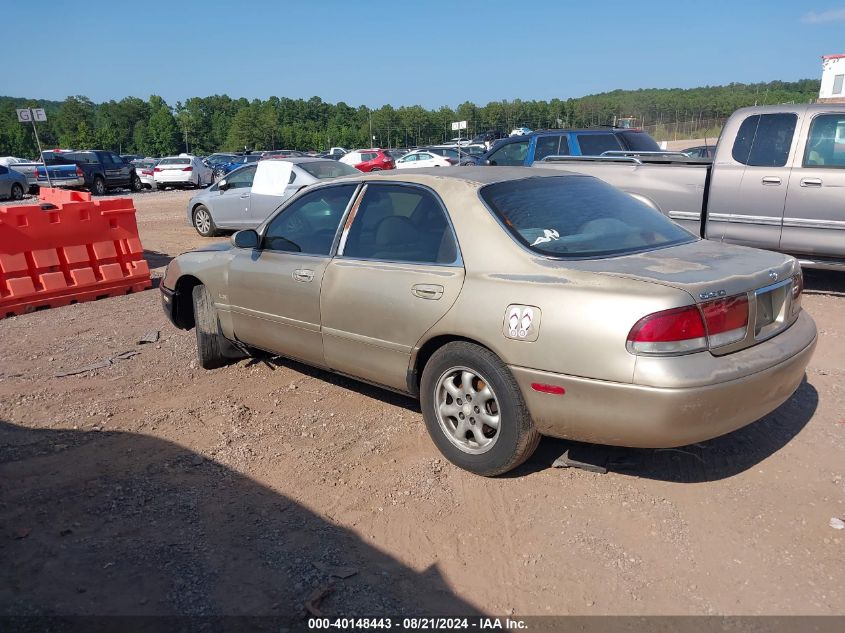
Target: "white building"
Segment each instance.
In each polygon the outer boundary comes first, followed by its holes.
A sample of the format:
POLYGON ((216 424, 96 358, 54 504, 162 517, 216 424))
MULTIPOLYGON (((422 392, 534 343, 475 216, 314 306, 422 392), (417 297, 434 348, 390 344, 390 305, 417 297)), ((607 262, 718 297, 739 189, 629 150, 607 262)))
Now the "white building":
POLYGON ((845 54, 838 54, 834 55, 826 55, 822 57, 822 76, 819 95, 819 102, 845 102, 845 54))

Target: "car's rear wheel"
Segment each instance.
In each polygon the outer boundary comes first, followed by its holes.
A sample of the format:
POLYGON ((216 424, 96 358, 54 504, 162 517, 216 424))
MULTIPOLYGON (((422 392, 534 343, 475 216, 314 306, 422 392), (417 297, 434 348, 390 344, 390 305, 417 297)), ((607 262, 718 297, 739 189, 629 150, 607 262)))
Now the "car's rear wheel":
POLYGON ((96 176, 93 181, 91 190, 94 195, 99 196, 105 195, 107 190, 105 182, 103 178, 99 176, 96 176))
POLYGON ((198 205, 193 212, 193 223, 195 228, 200 235, 204 237, 212 237, 216 235, 217 231, 216 226, 209 210, 203 205, 198 205))
POLYGON ((20 200, 23 198, 24 192, 23 188, 19 183, 14 183, 11 188, 10 194, 13 200, 20 200))
POLYGON ((217 312, 208 289, 203 285, 197 285, 192 290, 197 346, 198 362, 204 369, 213 369, 221 367, 235 360, 246 357, 246 355, 231 342, 222 335, 217 312))
POLYGON ((420 391, 421 408, 429 434, 441 453, 455 465, 479 475, 492 476, 504 473, 518 466, 531 456, 540 440, 517 383, 508 369, 497 356, 485 348, 468 342, 458 341, 444 345, 433 354, 423 369, 420 391))
POLYGON ((134 192, 140 192, 143 188, 143 184, 140 178, 137 174, 134 174, 131 181, 131 190, 134 192))

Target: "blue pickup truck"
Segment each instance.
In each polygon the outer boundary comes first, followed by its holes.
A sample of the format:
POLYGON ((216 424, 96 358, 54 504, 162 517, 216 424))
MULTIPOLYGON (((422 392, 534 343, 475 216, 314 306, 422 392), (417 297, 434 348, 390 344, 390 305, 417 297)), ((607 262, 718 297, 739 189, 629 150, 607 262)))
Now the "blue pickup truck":
POLYGON ((489 151, 475 159, 465 160, 462 164, 512 166, 528 166, 549 156, 597 156, 607 151, 660 151, 660 147, 649 134, 640 129, 607 127, 603 128, 539 130, 527 135, 510 137, 497 142, 489 151))
POLYGON ((95 195, 105 195, 110 188, 129 188, 133 191, 141 191, 142 184, 134 166, 113 152, 98 150, 85 150, 87 151, 43 152, 45 166, 37 168, 36 175, 39 186, 48 186, 47 170, 49 170, 50 182, 54 187, 85 188, 95 195))

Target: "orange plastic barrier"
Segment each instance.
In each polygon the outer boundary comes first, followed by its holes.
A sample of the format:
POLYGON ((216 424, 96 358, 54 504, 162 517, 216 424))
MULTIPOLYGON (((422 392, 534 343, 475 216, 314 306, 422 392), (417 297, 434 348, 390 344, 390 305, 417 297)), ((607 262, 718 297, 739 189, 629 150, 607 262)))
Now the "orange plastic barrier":
POLYGON ((139 238, 133 202, 127 198, 92 201, 89 193, 51 188, 41 188, 40 204, 0 207, 0 318, 22 314, 49 307, 56 307, 144 290, 151 287, 150 273, 139 238))

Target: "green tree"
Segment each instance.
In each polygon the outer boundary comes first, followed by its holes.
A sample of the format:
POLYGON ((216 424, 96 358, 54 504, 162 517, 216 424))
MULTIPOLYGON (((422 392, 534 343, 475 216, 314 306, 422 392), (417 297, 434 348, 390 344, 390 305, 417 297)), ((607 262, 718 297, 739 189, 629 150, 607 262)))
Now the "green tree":
POLYGON ((154 95, 150 97, 149 105, 151 114, 146 132, 148 148, 154 156, 163 156, 174 154, 178 151, 179 143, 179 135, 177 125, 170 108, 161 97, 154 95))

